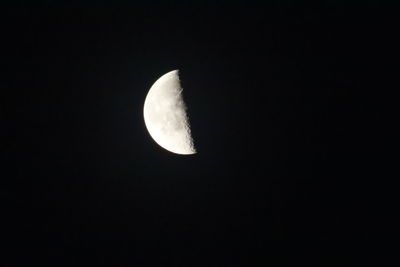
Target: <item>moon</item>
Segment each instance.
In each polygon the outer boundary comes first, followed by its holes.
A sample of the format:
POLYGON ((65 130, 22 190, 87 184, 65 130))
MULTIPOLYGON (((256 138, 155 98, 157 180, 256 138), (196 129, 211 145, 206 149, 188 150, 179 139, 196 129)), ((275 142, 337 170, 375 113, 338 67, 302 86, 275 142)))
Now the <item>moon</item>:
POLYGON ((183 89, 180 82, 178 70, 173 70, 160 77, 151 87, 145 99, 143 111, 145 125, 149 133, 156 143, 168 151, 178 154, 186 155, 195 154, 196 150, 194 146, 190 128, 189 120, 186 111, 187 109, 183 99, 182 93, 183 89))

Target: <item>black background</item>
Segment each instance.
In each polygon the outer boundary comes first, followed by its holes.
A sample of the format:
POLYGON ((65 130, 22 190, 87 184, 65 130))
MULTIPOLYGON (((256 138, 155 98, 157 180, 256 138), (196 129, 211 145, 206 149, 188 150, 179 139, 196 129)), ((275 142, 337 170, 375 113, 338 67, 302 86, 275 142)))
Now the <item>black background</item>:
POLYGON ((376 179, 382 175, 382 87, 388 73, 386 69, 393 32, 389 29, 390 20, 381 10, 367 5, 351 8, 333 1, 318 2, 311 8, 288 2, 288 6, 264 5, 247 2, 204 2, 197 4, 172 2, 140 4, 110 8, 59 6, 50 1, 37 6, 21 4, 18 8, 5 8, 2 36, 3 53, 2 106, 5 171, 1 181, 2 244, 6 247, 2 262, 49 263, 59 265, 100 265, 129 263, 138 266, 351 266, 369 262, 375 255, 368 248, 375 234, 377 205, 376 179), (151 139, 144 125, 142 110, 145 97, 152 84, 163 74, 179 68, 194 139, 198 154, 191 156, 179 156, 162 149, 151 139))

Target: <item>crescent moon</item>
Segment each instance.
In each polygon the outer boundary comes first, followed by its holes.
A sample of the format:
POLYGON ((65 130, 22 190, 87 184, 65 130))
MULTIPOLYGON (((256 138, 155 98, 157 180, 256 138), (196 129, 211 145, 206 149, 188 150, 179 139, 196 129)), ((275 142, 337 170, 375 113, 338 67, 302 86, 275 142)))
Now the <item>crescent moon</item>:
POLYGON ((182 96, 182 89, 179 77, 179 70, 173 70, 160 77, 151 87, 145 99, 143 111, 145 125, 149 133, 156 143, 168 151, 178 154, 186 155, 195 154, 196 152, 190 130, 189 120, 186 111, 187 109, 182 96))

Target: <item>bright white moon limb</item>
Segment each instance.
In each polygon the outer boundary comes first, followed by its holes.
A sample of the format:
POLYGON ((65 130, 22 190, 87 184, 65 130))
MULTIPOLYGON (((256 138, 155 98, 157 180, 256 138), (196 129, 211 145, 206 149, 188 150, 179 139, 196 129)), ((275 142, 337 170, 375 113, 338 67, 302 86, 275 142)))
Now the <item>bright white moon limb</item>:
POLYGON ((186 113, 186 107, 182 95, 183 90, 180 83, 178 72, 178 70, 169 72, 159 78, 150 89, 146 97, 143 111, 145 124, 152 138, 162 147, 169 151, 174 153, 187 155, 196 153, 191 135, 190 127, 188 117, 186 113))

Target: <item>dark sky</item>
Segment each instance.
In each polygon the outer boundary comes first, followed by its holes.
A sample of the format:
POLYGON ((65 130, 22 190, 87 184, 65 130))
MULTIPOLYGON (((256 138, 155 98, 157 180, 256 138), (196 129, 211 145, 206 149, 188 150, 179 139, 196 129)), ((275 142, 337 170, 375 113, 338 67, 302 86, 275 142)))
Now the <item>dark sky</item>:
POLYGON ((6 68, 2 82, 2 110, 5 170, 0 181, 1 241, 5 247, 6 262, 41 263, 47 262, 70 266, 129 263, 140 266, 354 266, 371 260, 367 247, 374 235, 376 205, 371 195, 377 195, 375 181, 380 171, 381 101, 379 90, 383 85, 390 31, 386 26, 389 19, 379 9, 342 7, 334 1, 319 2, 314 8, 265 6, 244 1, 234 3, 205 1, 197 5, 168 2, 104 8, 57 7, 50 0, 38 7, 31 5, 4 9, 2 28, 2 62, 6 68), (179 156, 162 149, 151 139, 144 125, 142 110, 145 97, 152 84, 163 74, 179 68, 194 139, 198 154, 191 156, 179 156))

